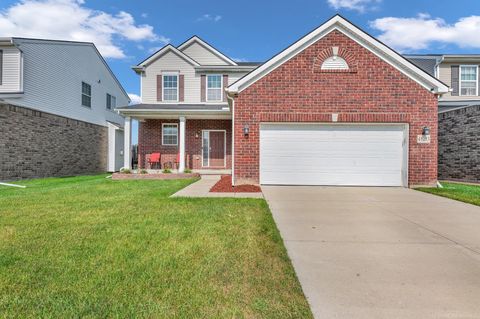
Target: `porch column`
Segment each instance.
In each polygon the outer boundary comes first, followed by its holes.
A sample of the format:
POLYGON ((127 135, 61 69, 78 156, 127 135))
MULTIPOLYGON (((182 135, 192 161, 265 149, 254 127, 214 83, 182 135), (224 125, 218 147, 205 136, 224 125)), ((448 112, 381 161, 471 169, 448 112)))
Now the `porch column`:
POLYGON ((124 163, 123 167, 126 168, 131 169, 131 117, 125 117, 124 132, 124 163))
POLYGON ((180 117, 179 120, 180 123, 179 128, 180 132, 179 133, 179 169, 178 167, 179 173, 183 173, 185 169, 185 126, 186 118, 184 117, 180 117))

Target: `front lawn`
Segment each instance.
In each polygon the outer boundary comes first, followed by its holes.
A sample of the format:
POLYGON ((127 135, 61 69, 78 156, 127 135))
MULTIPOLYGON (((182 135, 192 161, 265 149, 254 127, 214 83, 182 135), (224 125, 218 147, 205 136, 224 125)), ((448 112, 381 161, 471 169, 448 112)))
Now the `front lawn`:
POLYGON ((441 196, 457 200, 476 205, 480 206, 480 186, 455 183, 441 182, 443 188, 418 188, 417 190, 441 196))
POLYGON ((311 318, 311 314, 265 200, 216 198, 194 199, 168 198, 172 194, 194 180, 160 181, 141 180, 113 181, 101 175, 34 180, 20 183, 27 185, 26 189, 0 187, 0 317, 120 317, 179 318, 311 318))

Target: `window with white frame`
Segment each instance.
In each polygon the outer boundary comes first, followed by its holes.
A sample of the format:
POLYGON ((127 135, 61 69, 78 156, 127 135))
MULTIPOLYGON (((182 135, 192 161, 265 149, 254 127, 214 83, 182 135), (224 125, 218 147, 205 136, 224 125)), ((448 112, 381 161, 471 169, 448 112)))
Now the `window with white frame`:
POLYGON ((106 98, 106 108, 110 110, 115 108, 116 106, 116 97, 107 93, 106 98))
POLYGON ((163 101, 171 101, 175 102, 179 100, 178 93, 178 74, 163 74, 163 101))
POLYGON ((91 101, 92 97, 91 92, 91 85, 87 84, 89 83, 82 82, 82 105, 91 108, 91 101))
POLYGON ((222 93, 222 75, 207 75, 207 101, 211 102, 212 101, 222 101, 223 98, 222 93))
POLYGON ((478 78, 478 67, 474 65, 470 66, 460 66, 460 95, 465 96, 477 96, 478 78))
POLYGON ((178 125, 174 123, 164 123, 162 126, 162 145, 177 145, 178 143, 178 125))

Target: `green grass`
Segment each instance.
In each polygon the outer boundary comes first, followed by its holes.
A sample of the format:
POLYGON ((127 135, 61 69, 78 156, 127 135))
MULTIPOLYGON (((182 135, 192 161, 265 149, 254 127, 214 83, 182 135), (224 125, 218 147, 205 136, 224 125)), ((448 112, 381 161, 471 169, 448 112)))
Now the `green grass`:
POLYGON ((417 188, 417 190, 441 196, 476 205, 480 207, 480 186, 455 183, 442 182, 443 188, 417 188))
POLYGON ((113 181, 101 175, 64 178, 39 179, 18 183, 29 186, 25 189, 0 187, 0 317, 62 318, 87 317, 210 318, 312 318, 311 314, 265 200, 208 198, 192 199, 168 198, 173 193, 189 184, 194 180, 152 181, 113 181))

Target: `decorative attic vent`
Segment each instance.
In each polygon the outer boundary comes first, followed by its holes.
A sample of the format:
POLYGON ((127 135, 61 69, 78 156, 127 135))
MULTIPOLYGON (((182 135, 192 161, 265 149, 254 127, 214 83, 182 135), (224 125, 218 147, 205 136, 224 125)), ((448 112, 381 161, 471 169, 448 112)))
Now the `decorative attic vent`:
POLYGON ((357 72, 357 65, 355 57, 352 53, 348 51, 343 48, 335 47, 331 47, 321 51, 318 55, 314 60, 313 67, 313 72, 328 73, 353 73, 357 72))
POLYGON ((343 58, 338 56, 338 47, 332 47, 333 56, 331 56, 324 61, 321 66, 322 71, 323 70, 348 70, 349 68, 348 64, 347 63, 343 58))

